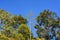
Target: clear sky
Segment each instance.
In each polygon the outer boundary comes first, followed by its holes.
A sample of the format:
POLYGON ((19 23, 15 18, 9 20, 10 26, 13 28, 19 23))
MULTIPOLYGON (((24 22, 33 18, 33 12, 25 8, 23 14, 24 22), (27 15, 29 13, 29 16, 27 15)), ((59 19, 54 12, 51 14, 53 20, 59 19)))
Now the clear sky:
MULTIPOLYGON (((57 13, 57 14, 60 18, 59 14, 60 16, 60 0, 0 0, 0 8, 9 12, 12 14, 19 15, 20 14, 25 17, 26 17, 27 14, 31 12, 29 11, 32 11, 34 18, 38 15, 39 15, 39 13, 45 9, 48 9, 57 13)), ((33 36, 36 36, 35 31, 34 33, 35 35, 33 36)))

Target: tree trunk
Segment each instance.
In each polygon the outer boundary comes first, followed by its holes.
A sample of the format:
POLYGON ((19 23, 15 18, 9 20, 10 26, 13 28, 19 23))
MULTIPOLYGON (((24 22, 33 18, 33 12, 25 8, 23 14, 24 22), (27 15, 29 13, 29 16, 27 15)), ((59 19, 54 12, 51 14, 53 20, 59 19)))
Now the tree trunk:
POLYGON ((58 34, 58 40, 60 40, 60 31, 58 34))

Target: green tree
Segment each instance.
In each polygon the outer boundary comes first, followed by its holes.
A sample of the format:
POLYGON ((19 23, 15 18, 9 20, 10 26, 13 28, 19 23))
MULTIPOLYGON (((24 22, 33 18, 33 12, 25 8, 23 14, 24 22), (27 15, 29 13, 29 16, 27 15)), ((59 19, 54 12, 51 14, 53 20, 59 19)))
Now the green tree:
MULTIPOLYGON (((1 37, 0 38, 3 37, 1 38, 5 37, 3 38, 8 38, 8 40, 29 40, 30 36, 30 30, 27 25, 27 19, 26 19, 20 15, 16 16, 17 15, 11 15, 7 12, 3 10, 0 10, 0 24, 1 32, 0 30, 1 34, 1 37)), ((4 40, 5 40, 6 39, 4 39, 4 40)))
POLYGON ((18 34, 21 34, 19 33, 23 34, 23 35, 25 38, 25 40, 30 40, 30 31, 27 25, 25 24, 21 24, 19 28, 18 29, 18 34))
POLYGON ((41 12, 39 16, 38 15, 36 21, 37 19, 37 23, 35 27, 37 29, 36 33, 37 32, 39 38, 43 37, 47 40, 51 40, 53 37, 57 37, 57 35, 59 31, 58 29, 60 29, 60 19, 59 21, 60 18, 55 14, 57 13, 47 10, 43 10, 45 11, 41 12), (51 33, 51 34, 50 35, 50 33, 51 33))

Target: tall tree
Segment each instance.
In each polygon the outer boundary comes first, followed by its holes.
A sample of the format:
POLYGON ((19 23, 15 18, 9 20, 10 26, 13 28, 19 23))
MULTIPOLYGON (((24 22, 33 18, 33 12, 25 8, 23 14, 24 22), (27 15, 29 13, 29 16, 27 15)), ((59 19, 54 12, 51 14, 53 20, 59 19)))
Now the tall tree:
POLYGON ((51 40, 53 37, 57 37, 57 35, 60 29, 60 22, 59 17, 55 14, 57 13, 47 10, 43 10, 45 11, 41 12, 39 16, 38 15, 36 21, 37 19, 37 23, 35 27, 37 29, 37 33, 39 38, 43 37, 47 40, 51 40))
POLYGON ((27 19, 26 19, 20 15, 16 16, 17 15, 12 15, 12 16, 7 12, 3 10, 0 10, 0 24, 1 32, 0 30, 1 34, 1 37, 0 38, 5 38, 3 39, 1 40, 5 40, 6 37, 7 40, 29 40, 30 36, 30 30, 27 25, 27 19))

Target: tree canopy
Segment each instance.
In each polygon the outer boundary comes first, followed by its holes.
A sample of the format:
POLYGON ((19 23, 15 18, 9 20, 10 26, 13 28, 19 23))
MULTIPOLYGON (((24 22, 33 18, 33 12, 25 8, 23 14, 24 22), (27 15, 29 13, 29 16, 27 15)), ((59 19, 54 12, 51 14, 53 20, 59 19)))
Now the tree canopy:
POLYGON ((17 15, 10 16, 12 15, 7 12, 3 10, 0 10, 0 23, 1 27, 0 25, 1 31, 0 30, 1 33, 0 40, 6 40, 4 39, 9 40, 29 40, 30 38, 30 30, 28 26, 27 25, 27 19, 26 19, 20 15, 16 16, 17 15))
POLYGON ((56 13, 48 10, 44 10, 44 11, 39 14, 41 15, 38 15, 36 19, 37 23, 35 27, 37 29, 37 33, 39 38, 43 37, 44 38, 47 40, 49 40, 53 39, 53 37, 59 38, 57 36, 58 33, 59 35, 60 25, 60 19, 56 14, 56 13), (58 29, 59 29, 59 30, 58 31, 58 29))
MULTIPOLYGON (((7 12, 4 10, 0 10, 0 40, 30 40, 30 36, 31 38, 31 40, 50 40, 54 38, 55 36, 55 40, 60 40, 60 19, 55 12, 53 12, 49 10, 45 10, 41 12, 40 13, 36 18, 36 23, 37 21, 36 25, 34 22, 35 25, 34 27, 36 30, 36 32, 38 36, 36 39, 33 35, 32 30, 30 30, 29 25, 27 25, 29 21, 21 15, 12 15, 8 12, 7 12)), ((33 22, 33 21, 32 20, 32 22, 33 22)), ((30 25, 31 25, 31 24, 30 23, 30 25)))

